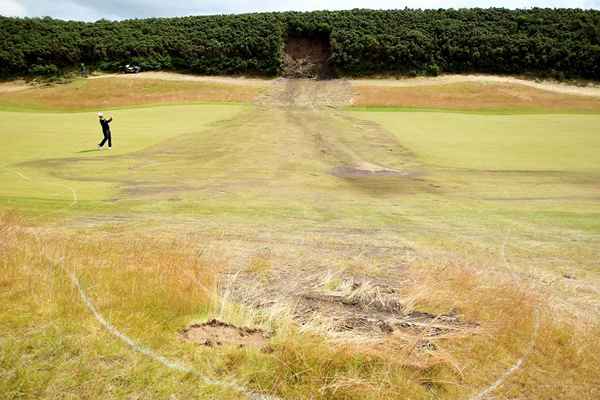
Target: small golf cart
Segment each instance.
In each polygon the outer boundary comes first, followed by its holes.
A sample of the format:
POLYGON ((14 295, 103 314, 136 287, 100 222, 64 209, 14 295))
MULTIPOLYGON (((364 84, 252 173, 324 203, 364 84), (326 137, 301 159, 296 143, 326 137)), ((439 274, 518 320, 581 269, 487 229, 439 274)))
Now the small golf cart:
POLYGON ((137 65, 128 64, 124 66, 123 72, 126 73, 133 73, 133 74, 141 72, 141 67, 137 65))

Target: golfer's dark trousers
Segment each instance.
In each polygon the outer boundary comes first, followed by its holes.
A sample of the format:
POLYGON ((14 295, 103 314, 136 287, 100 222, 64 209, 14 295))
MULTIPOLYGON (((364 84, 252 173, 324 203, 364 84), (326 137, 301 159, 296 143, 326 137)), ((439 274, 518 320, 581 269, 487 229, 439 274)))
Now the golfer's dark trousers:
POLYGON ((103 139, 100 143, 99 145, 100 147, 104 146, 105 143, 108 142, 108 147, 112 147, 111 138, 111 134, 110 130, 106 131, 103 131, 104 138, 103 139))

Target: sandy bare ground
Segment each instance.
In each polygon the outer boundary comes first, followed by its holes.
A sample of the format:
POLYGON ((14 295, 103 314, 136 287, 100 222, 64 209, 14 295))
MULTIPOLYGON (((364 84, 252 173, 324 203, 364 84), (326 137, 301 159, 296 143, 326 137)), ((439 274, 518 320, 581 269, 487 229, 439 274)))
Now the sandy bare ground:
POLYGON ((0 82, 0 93, 10 93, 25 90, 31 88, 32 86, 27 84, 25 81, 21 80, 15 80, 17 81, 4 82, 0 82))
POLYGON ((350 81, 353 87, 370 86, 401 87, 431 86, 458 83, 466 83, 513 84, 522 85, 538 89, 557 93, 586 96, 600 97, 600 86, 595 84, 586 86, 578 86, 552 81, 534 81, 512 77, 488 75, 444 75, 437 77, 421 77, 401 79, 358 79, 350 81))
POLYGON ((251 86, 268 86, 273 80, 266 79, 242 77, 209 76, 194 75, 160 71, 149 71, 136 74, 106 74, 88 77, 91 79, 117 78, 130 79, 153 79, 173 81, 188 81, 212 83, 225 84, 233 84, 251 86))

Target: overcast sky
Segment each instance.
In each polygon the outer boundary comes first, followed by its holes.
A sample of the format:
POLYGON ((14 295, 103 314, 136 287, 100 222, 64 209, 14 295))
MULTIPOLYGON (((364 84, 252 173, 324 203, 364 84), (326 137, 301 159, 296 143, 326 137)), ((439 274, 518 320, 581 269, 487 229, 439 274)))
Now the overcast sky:
POLYGON ((600 9, 600 0, 432 0, 285 0, 259 0, 255 1, 245 0, 102 0, 98 1, 86 0, 0 0, 0 15, 11 16, 50 16, 55 18, 92 21, 103 18, 110 19, 119 19, 152 17, 215 14, 266 11, 305 10, 367 8, 385 9, 411 7, 416 8, 504 7, 511 8, 550 7, 590 8, 600 9))

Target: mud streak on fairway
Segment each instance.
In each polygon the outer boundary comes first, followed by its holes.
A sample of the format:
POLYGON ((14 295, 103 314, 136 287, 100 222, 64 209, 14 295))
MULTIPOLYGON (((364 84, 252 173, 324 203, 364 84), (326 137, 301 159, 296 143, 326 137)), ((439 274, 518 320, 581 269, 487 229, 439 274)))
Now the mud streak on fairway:
POLYGON ((356 120, 335 109, 349 103, 351 96, 350 84, 344 81, 279 80, 272 85, 272 90, 260 98, 252 109, 231 120, 220 123, 208 130, 178 136, 138 152, 108 157, 53 159, 29 162, 22 165, 41 169, 57 178, 74 181, 105 182, 115 184, 118 191, 116 199, 130 200, 151 198, 163 200, 182 198, 191 200, 222 193, 236 195, 252 193, 266 200, 284 202, 288 194, 285 188, 301 186, 300 198, 314 204, 320 197, 340 188, 344 191, 366 195, 383 195, 424 189, 422 182, 413 179, 420 167, 413 154, 401 146, 393 136, 374 124, 356 120), (352 172, 342 174, 338 171, 352 172))

